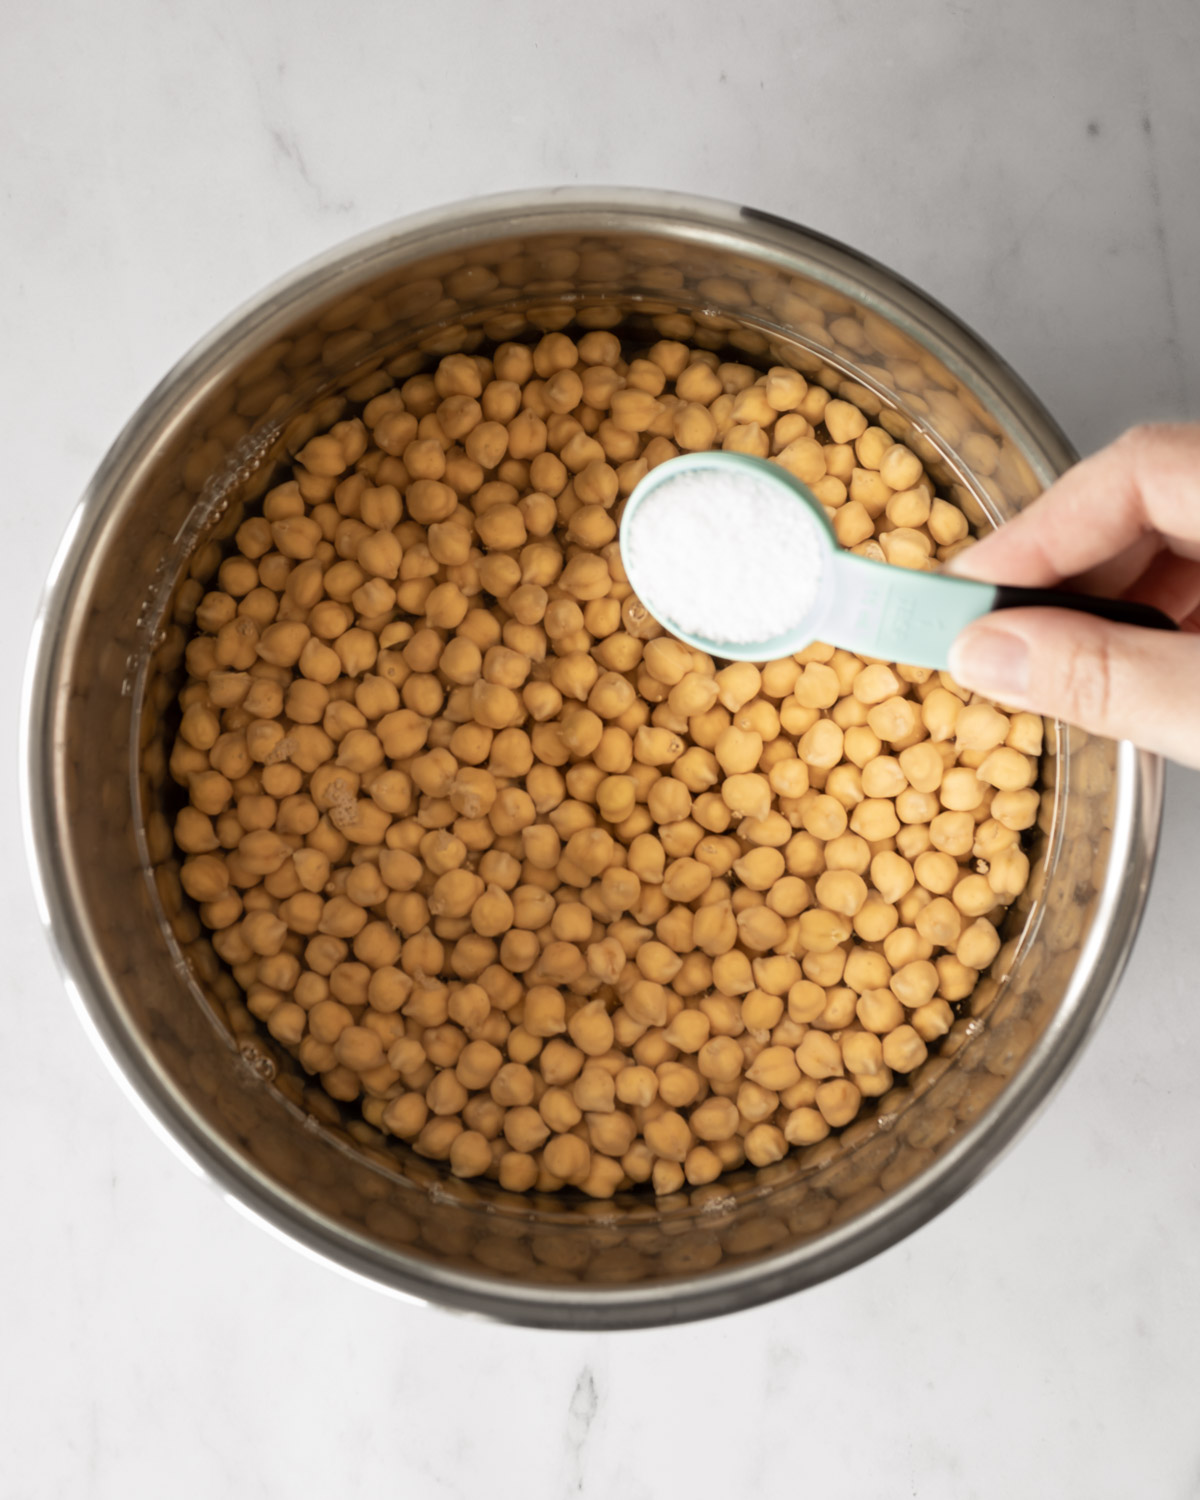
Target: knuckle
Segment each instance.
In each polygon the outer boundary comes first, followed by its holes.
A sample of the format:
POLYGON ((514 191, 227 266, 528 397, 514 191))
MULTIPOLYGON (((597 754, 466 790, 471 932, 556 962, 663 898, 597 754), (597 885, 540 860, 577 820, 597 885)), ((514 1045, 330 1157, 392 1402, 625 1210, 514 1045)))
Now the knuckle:
POLYGON ((1128 453, 1133 461, 1182 449, 1191 452, 1200 446, 1200 431, 1194 423, 1146 421, 1136 424, 1125 430, 1117 440, 1114 446, 1128 453))
POLYGON ((1115 699, 1114 684, 1116 668, 1106 631, 1089 631, 1085 637, 1076 637, 1060 659, 1058 670, 1061 689, 1059 696, 1065 717, 1085 728, 1104 731, 1109 727, 1115 699))
POLYGON ((1156 423, 1147 421, 1135 424, 1124 431, 1117 441, 1121 446, 1135 450, 1141 450, 1155 444, 1169 429, 1168 424, 1156 423))

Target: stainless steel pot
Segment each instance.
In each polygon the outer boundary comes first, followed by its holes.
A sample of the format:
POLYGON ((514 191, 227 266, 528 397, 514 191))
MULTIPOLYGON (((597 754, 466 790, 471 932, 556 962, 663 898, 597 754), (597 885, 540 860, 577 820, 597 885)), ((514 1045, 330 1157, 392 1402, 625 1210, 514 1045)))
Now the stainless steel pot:
POLYGON ((683 1321, 758 1303, 835 1275, 896 1241, 949 1204, 996 1156, 1061 1077, 1108 1000, 1132 944, 1151 870, 1161 799, 1161 765, 1131 748, 1060 728, 1051 738, 1034 878, 1008 923, 1001 955, 936 1055, 846 1132, 761 1171, 745 1170, 689 1194, 598 1203, 509 1195, 483 1180, 460 1183, 345 1113, 257 1028, 181 891, 169 827, 167 748, 188 623, 227 538, 285 457, 392 376, 405 376, 443 353, 566 326, 619 328, 635 339, 674 337, 801 369, 912 444, 976 521, 1000 520, 1027 504, 1073 457, 1063 437, 1029 391, 970 331, 896 275, 816 233, 750 209, 652 192, 571 190, 506 196, 450 207, 384 227, 307 266, 268 291, 196 347, 150 396, 111 449, 68 527, 38 621, 27 695, 25 809, 45 917, 82 1019, 131 1095, 185 1156, 244 1209, 301 1246, 395 1292, 535 1326, 609 1328, 683 1321))

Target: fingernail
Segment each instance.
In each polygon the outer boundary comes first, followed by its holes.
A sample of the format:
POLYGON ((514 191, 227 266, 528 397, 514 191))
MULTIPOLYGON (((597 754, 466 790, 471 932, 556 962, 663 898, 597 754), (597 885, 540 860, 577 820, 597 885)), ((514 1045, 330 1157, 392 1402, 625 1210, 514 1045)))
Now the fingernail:
POLYGON ((1013 701, 1026 697, 1029 688, 1030 658, 1028 645, 1023 638, 1001 629, 976 626, 963 631, 950 648, 949 661, 951 675, 964 686, 991 696, 1013 701))
POLYGON ((976 549, 972 546, 957 554, 942 565, 942 571, 948 575, 970 578, 978 578, 978 562, 972 555, 976 549))

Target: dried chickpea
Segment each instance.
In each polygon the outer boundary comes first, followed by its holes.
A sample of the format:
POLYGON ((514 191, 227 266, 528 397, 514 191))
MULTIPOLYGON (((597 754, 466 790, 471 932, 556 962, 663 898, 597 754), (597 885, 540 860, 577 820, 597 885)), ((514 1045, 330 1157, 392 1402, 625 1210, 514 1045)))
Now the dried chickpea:
POLYGON ((906 1073, 919 1066, 927 1057, 927 1047, 921 1037, 911 1025, 904 1024, 897 1027, 883 1038, 882 1049, 884 1064, 895 1072, 906 1073))
MULTIPOLYGON (((510 1192, 572 1185, 603 1199, 628 1178, 668 1194, 822 1140, 921 1061, 999 950, 998 914, 1031 880, 1021 835, 1038 820, 1042 720, 974 700, 945 675, 869 660, 819 644, 764 666, 716 663, 663 633, 630 591, 616 548, 616 504, 650 468, 679 452, 719 447, 769 456, 816 488, 844 545, 900 566, 925 567, 968 542, 964 510, 937 496, 918 455, 856 407, 783 365, 766 372, 666 337, 642 356, 601 328, 443 358, 427 373, 407 361, 360 383, 365 414, 309 436, 292 472, 239 527, 196 611, 171 772, 189 797, 175 824, 184 886, 257 1019, 339 1100, 361 1099, 366 1119, 462 1177, 491 1176, 510 1192)), ((447 274, 447 287, 482 285, 490 273, 472 265, 447 274)), ((1000 460, 971 436, 988 473, 1000 460)))

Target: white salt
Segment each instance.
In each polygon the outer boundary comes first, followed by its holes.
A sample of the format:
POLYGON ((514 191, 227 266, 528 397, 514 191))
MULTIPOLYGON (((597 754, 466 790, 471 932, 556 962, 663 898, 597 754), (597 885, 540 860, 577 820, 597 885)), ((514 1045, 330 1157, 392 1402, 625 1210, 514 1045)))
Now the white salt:
POLYGON ((715 642, 738 644, 767 642, 805 624, 817 599, 826 543, 802 499, 752 471, 735 473, 715 468, 711 470, 688 470, 664 480, 641 502, 631 518, 626 539, 627 564, 645 606, 662 625, 715 642))

